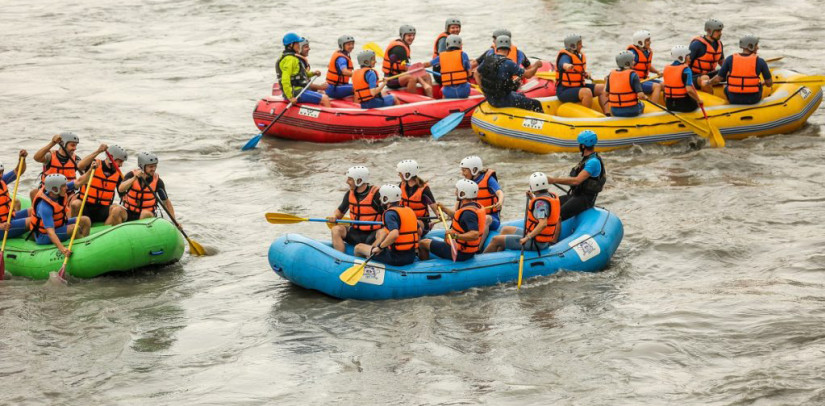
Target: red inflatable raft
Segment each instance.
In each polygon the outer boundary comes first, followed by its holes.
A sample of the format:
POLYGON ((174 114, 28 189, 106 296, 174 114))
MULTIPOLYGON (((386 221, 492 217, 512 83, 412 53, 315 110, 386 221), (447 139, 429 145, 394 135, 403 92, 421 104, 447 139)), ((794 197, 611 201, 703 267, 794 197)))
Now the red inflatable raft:
MULTIPOLYGON (((481 101, 483 96, 474 90, 468 99, 434 99, 421 95, 398 91, 391 92, 402 104, 374 109, 363 109, 350 98, 343 100, 332 100, 332 107, 323 107, 318 105, 298 104, 289 109, 265 134, 281 138, 302 141, 325 143, 344 142, 359 139, 382 139, 393 136, 428 136, 432 126, 451 113, 467 110, 481 101)), ((260 132, 289 104, 281 95, 277 85, 273 89, 273 96, 260 100, 253 112, 253 121, 260 132)), ((555 84, 548 80, 533 78, 524 83, 520 91, 531 98, 555 96, 555 84)), ((469 127, 472 111, 468 111, 459 127, 469 127)))

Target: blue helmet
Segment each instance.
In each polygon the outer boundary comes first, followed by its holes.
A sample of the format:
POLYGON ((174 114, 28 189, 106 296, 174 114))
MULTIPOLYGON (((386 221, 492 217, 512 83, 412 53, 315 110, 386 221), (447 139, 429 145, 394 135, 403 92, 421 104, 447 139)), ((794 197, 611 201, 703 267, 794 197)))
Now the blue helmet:
POLYGON ((283 38, 283 44, 285 47, 297 42, 302 42, 303 38, 297 34, 293 32, 288 32, 290 33, 285 34, 283 38))
POLYGON ((580 145, 584 145, 585 147, 590 148, 594 147, 597 143, 597 137, 596 133, 590 130, 584 130, 578 135, 577 140, 580 145))

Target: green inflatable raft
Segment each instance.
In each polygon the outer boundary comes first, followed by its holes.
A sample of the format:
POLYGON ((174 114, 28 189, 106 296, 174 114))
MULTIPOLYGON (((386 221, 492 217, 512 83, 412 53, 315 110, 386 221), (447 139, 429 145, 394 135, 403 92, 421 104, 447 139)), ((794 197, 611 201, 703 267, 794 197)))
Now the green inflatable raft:
MULTIPOLYGON (((124 223, 114 227, 94 224, 88 237, 75 239, 72 255, 67 266, 66 273, 77 278, 92 278, 106 273, 133 270, 149 266, 158 266, 173 263, 179 260, 184 252, 184 241, 177 229, 171 222, 160 217, 124 223)), ((33 279, 49 279, 49 272, 58 272, 65 258, 54 245, 38 245, 32 240, 27 241, 22 237, 8 240, 5 251, 5 260, 6 272, 16 276, 21 276, 33 279)), ((28 207, 27 200, 22 200, 23 207, 28 207)))

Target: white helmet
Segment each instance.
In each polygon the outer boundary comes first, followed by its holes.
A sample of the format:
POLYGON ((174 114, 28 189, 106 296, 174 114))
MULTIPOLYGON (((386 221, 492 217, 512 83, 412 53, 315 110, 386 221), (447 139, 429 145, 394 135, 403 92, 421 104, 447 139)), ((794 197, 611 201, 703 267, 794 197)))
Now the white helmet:
POLYGON ((644 45, 645 41, 651 38, 651 34, 649 31, 645 30, 640 30, 638 31, 637 31, 633 34, 632 39, 633 44, 639 47, 644 47, 644 45))
POLYGON ((531 192, 535 192, 549 189, 549 183, 547 177, 544 173, 540 172, 534 172, 529 179, 529 186, 531 192))
POLYGON ((686 62, 686 57, 690 55, 690 50, 688 46, 684 45, 675 45, 671 50, 671 55, 673 59, 680 62, 686 62))
POLYGON ((402 192, 399 186, 394 184, 386 184, 381 186, 378 192, 379 194, 380 202, 385 205, 391 203, 395 203, 400 201, 402 192))
POLYGON ((405 181, 407 181, 418 175, 419 168, 418 163, 414 160, 401 160, 397 165, 396 169, 402 176, 405 181))
POLYGON ((476 199, 478 194, 478 185, 474 182, 470 180, 466 179, 462 179, 456 182, 457 197, 460 199, 476 199))
POLYGON ((355 166, 348 169, 346 173, 346 178, 352 178, 355 183, 355 187, 359 187, 363 184, 369 184, 369 171, 367 167, 363 166, 355 166))
POLYGON ((55 193, 59 193, 62 187, 67 184, 67 178, 62 174, 50 174, 45 177, 43 182, 45 191, 55 193))
POLYGON ((468 156, 463 159, 460 163, 460 168, 465 168, 470 170, 472 176, 476 175, 482 170, 483 166, 482 159, 478 156, 468 156))

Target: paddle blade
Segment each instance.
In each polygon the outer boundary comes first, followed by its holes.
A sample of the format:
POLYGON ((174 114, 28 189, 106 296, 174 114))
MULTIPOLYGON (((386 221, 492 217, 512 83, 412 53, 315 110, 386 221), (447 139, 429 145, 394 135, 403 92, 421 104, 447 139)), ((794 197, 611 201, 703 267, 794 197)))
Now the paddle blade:
POLYGON ((432 126, 431 129, 432 138, 436 140, 440 139, 442 137, 454 129, 460 124, 464 117, 465 113, 463 112, 456 112, 452 113, 432 126))
POLYGON ((364 274, 365 269, 366 261, 359 264, 354 265, 343 272, 340 276, 340 280, 349 285, 352 286, 356 285, 360 280, 364 274))
POLYGON ((266 213, 265 216, 268 222, 272 224, 292 224, 306 221, 309 219, 295 216, 289 214, 281 213, 266 213))
POLYGON ((523 269, 524 260, 524 256, 523 251, 519 259, 518 279, 517 280, 517 289, 520 289, 522 283, 523 269))
POLYGON ((537 72, 534 76, 538 78, 551 81, 555 81, 556 79, 556 73, 554 72, 537 72))
POLYGON ((65 280, 66 264, 65 262, 64 262, 57 274, 57 275, 60 279, 65 280))
POLYGON ((4 260, 5 254, 2 252, 0 252, 0 281, 4 280, 5 276, 5 258, 4 260))
POLYGON ((419 62, 408 66, 408 70, 410 78, 411 77, 422 77, 427 75, 428 74, 424 67, 423 63, 419 62))
POLYGON ((377 58, 379 58, 383 59, 385 55, 384 54, 383 50, 381 48, 377 43, 373 42, 369 42, 369 43, 363 45, 363 49, 373 51, 375 54, 377 58))
POLYGON ((242 151, 245 151, 250 150, 255 148, 261 139, 264 133, 260 133, 252 138, 242 147, 242 151))
POLYGON ((720 131, 717 127, 712 125, 708 122, 709 128, 711 132, 710 142, 711 140, 711 146, 717 148, 725 148, 725 141, 720 131))
POLYGON ((190 251, 190 255, 200 256, 204 256, 206 255, 206 251, 204 249, 200 244, 195 241, 191 239, 187 239, 187 240, 189 244, 190 251))

